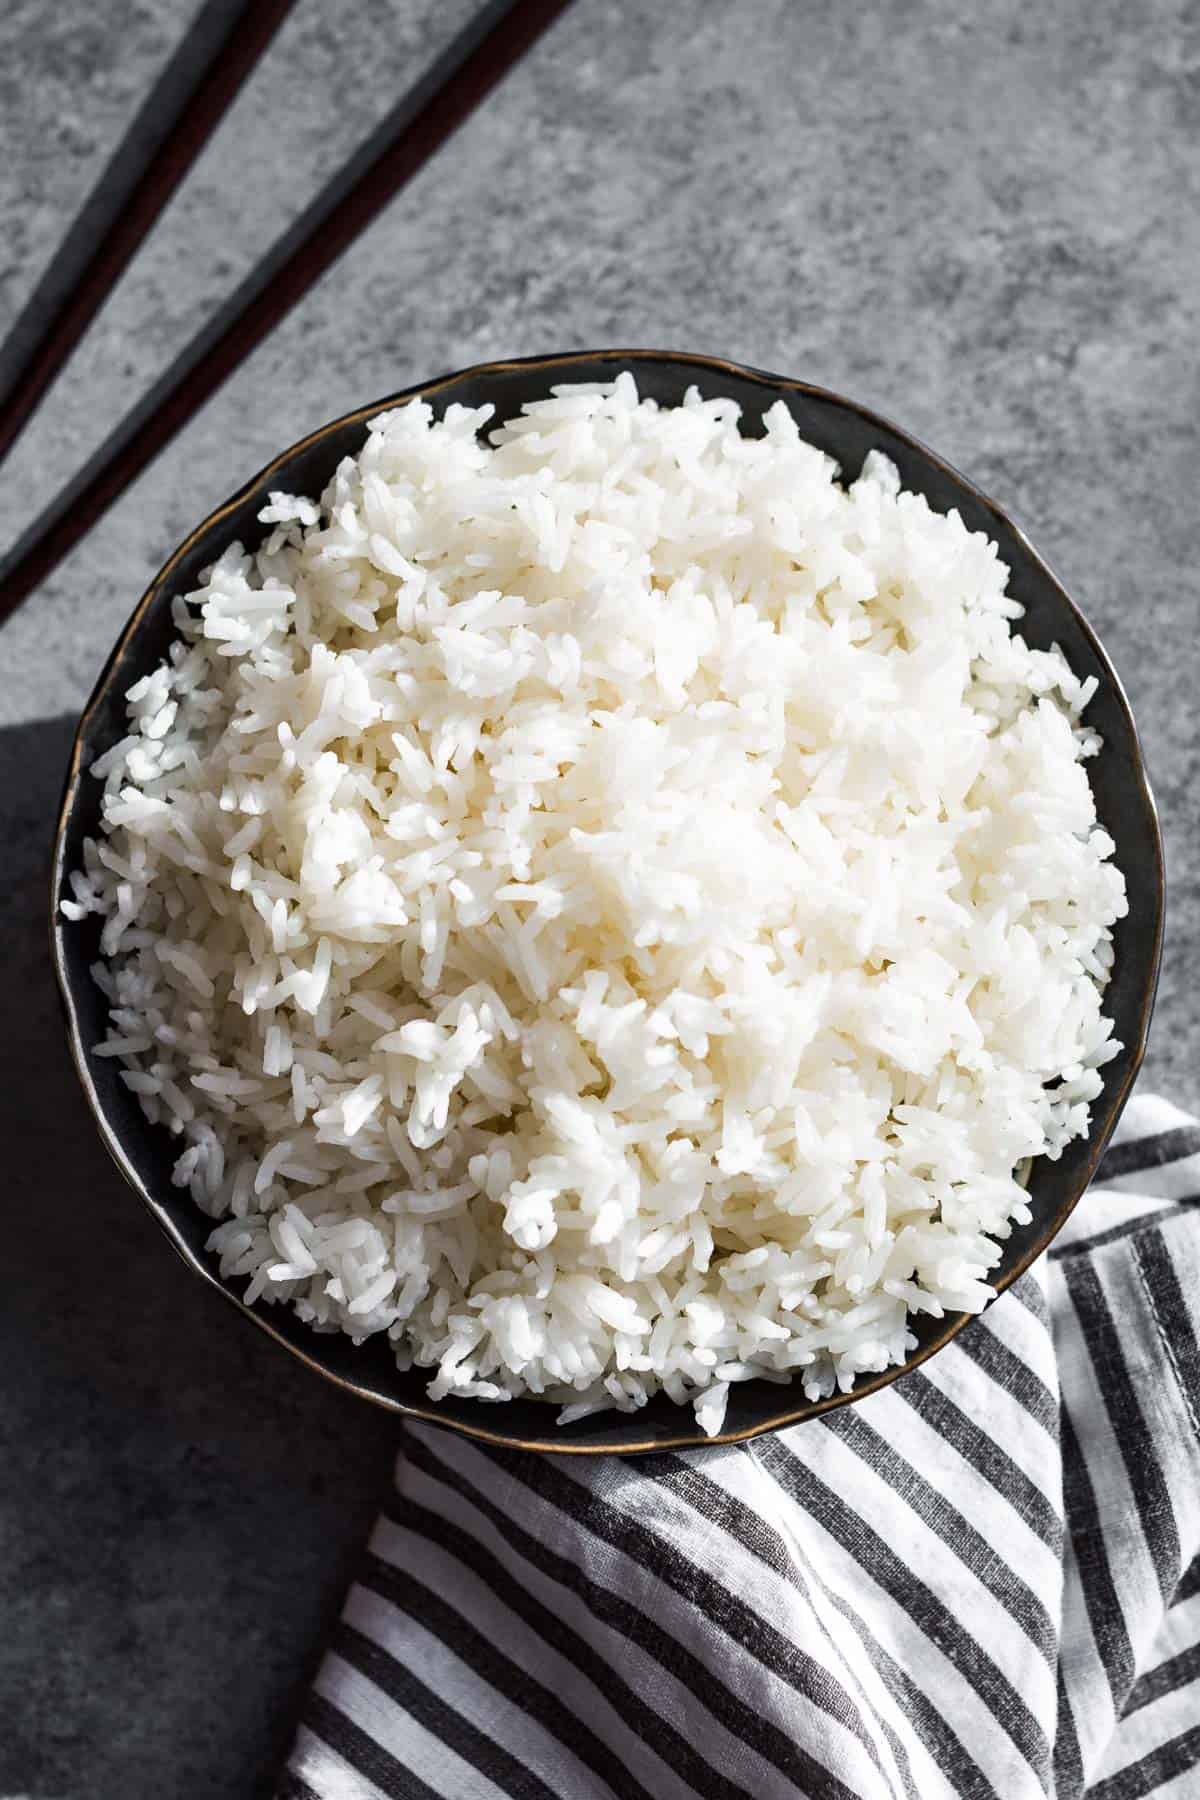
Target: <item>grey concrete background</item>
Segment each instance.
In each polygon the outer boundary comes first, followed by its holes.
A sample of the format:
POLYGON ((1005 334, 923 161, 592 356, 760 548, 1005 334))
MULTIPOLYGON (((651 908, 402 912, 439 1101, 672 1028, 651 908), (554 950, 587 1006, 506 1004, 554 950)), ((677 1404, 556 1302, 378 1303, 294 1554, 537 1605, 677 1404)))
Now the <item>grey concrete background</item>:
MULTIPOLYGON (((577 5, 0 633, 0 784, 6 864, 0 949, 11 996, 0 1103, 6 1158, 5 1300, 0 1315, 0 1793, 52 1800, 263 1795, 393 1453, 388 1423, 322 1386, 198 1290, 107 1167, 68 1074, 42 941, 46 840, 73 719, 132 600, 182 532, 280 447, 324 419, 425 375, 493 355, 626 342, 714 351, 839 387, 914 428, 1013 509, 1096 623, 1126 681, 1146 740, 1168 839, 1172 918, 1147 1081, 1200 1108, 1200 1026, 1190 980, 1200 951, 1195 533, 1200 242, 1200 20, 1186 0, 1068 0, 1037 10, 1013 0, 897 0, 871 9, 703 0, 577 0, 577 5)), ((304 0, 8 465, 0 498, 0 541, 9 541, 251 263, 257 245, 295 212, 469 14, 469 0, 338 7, 304 0)), ((1 329, 14 314, 189 16, 188 5, 64 2, 7 9, 0 44, 1 329)))

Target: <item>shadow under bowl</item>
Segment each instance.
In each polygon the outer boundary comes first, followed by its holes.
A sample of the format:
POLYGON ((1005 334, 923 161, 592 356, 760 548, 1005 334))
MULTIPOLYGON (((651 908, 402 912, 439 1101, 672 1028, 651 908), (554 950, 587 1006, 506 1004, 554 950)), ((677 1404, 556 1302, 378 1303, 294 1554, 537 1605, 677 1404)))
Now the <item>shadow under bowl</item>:
POLYGON ((146 590, 104 668, 78 727, 58 823, 52 878, 51 946, 75 1065, 108 1151, 190 1268, 249 1319, 326 1378, 378 1405, 508 1447, 564 1452, 630 1453, 737 1441, 808 1419, 882 1389, 951 1341, 971 1315, 913 1321, 917 1346, 903 1365, 861 1380, 851 1393, 811 1403, 799 1387, 755 1379, 732 1387, 724 1429, 715 1441, 700 1434, 691 1412, 660 1395, 635 1414, 602 1413, 559 1429, 553 1406, 530 1398, 499 1405, 464 1399, 432 1402, 424 1394, 430 1372, 401 1372, 379 1338, 356 1348, 346 1337, 314 1333, 282 1306, 244 1305, 240 1283, 223 1282, 204 1243, 213 1225, 169 1179, 178 1146, 163 1128, 150 1127, 113 1061, 92 1053, 106 1030, 106 1005, 88 970, 99 954, 99 922, 66 923, 57 907, 88 836, 99 835, 101 784, 85 772, 124 732, 125 690, 164 658, 173 635, 170 601, 197 586, 200 574, 234 538, 253 546, 264 534, 256 516, 272 488, 316 497, 343 458, 361 450, 370 417, 422 397, 439 412, 454 401, 473 408, 490 403, 502 421, 558 383, 611 380, 621 368, 632 367, 642 394, 676 405, 692 385, 706 398, 730 396, 743 408, 743 428, 754 433, 765 408, 782 398, 804 437, 835 458, 846 481, 855 479, 869 450, 882 449, 897 464, 904 487, 923 493, 936 511, 957 509, 968 528, 990 536, 1011 571, 1009 591, 1026 608, 1020 630, 1035 648, 1059 644, 1077 675, 1099 681, 1087 715, 1105 742, 1089 770, 1100 820, 1113 839, 1128 886, 1129 912, 1115 933, 1116 961, 1105 1003, 1124 1048, 1106 1068, 1089 1135, 1071 1144, 1059 1161, 1035 1160, 1029 1182, 1032 1218, 1008 1237, 994 1283, 1002 1292, 1044 1251, 1064 1223, 1092 1176, 1142 1062, 1160 962, 1164 907, 1163 854, 1156 812, 1131 711, 1117 676, 1092 629, 1010 517, 945 462, 894 424, 829 391, 706 356, 638 350, 603 350, 486 364, 407 389, 328 424, 277 457, 184 540, 146 590))

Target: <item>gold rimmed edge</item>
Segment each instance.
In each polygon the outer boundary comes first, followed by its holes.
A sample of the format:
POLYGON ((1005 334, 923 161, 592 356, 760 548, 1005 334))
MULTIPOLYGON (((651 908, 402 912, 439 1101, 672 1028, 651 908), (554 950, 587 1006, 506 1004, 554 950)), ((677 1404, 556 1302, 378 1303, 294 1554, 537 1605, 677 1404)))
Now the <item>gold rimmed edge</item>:
POLYGON ((1133 768, 1143 808, 1150 822, 1154 854, 1155 931, 1127 1075, 1106 1110, 1104 1124, 1092 1136, 1089 1155, 1072 1194, 1024 1256, 995 1282, 996 1297, 1011 1287, 1048 1248, 1086 1192, 1143 1063, 1160 970, 1165 922, 1165 864, 1160 822, 1138 729, 1123 685, 1094 629, 1014 517, 924 442, 880 413, 829 389, 704 353, 625 348, 575 351, 481 363, 409 387, 324 424, 278 454, 192 530, 167 559, 140 597, 101 671, 76 728, 57 820, 51 870, 50 919, 51 952, 73 1064, 109 1155, 190 1270, 218 1291, 255 1325, 328 1382, 399 1416, 432 1424, 502 1449, 566 1455, 628 1455, 733 1445, 813 1419, 880 1391, 945 1347, 977 1314, 952 1314, 942 1331, 900 1363, 855 1384, 851 1390, 804 1403, 742 1429, 709 1437, 696 1431, 633 1443, 598 1444, 519 1437, 456 1420, 432 1408, 401 1401, 333 1371, 278 1329, 266 1314, 250 1306, 192 1251, 130 1163, 93 1084, 66 965, 59 902, 63 886, 67 827, 79 786, 84 741, 94 712, 106 697, 111 673, 188 551, 292 459, 329 437, 412 401, 432 398, 461 383, 507 373, 564 371, 583 362, 623 366, 661 362, 745 381, 780 394, 800 394, 854 414, 874 428, 887 432, 933 466, 1012 533, 1076 622, 1114 693, 1133 747, 1133 768))

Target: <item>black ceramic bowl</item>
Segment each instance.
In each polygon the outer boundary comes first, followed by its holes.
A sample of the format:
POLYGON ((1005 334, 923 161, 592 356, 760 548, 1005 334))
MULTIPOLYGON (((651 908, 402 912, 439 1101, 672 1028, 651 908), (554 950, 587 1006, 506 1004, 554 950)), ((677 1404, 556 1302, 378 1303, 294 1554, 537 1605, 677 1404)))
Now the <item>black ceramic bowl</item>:
MULTIPOLYGON (((1158 972, 1165 903, 1161 836, 1135 727, 1122 687, 1096 636, 1044 562, 1005 513, 932 452, 886 420, 830 392, 713 358, 646 351, 600 351, 481 365, 375 402, 323 427, 279 456, 186 538, 146 590, 101 675, 76 735, 58 826, 51 891, 53 952, 75 1065, 109 1152, 189 1266, 255 1324, 328 1379, 380 1405, 500 1444, 563 1452, 631 1452, 706 1444, 689 1411, 660 1396, 637 1414, 600 1414, 559 1430, 553 1406, 531 1399, 498 1406, 468 1400, 428 1401, 421 1371, 401 1374, 382 1340, 356 1348, 345 1338, 314 1334, 280 1305, 245 1307, 238 1287, 222 1281, 204 1243, 212 1225, 168 1179, 176 1150, 165 1131, 149 1127, 112 1060, 94 1057, 91 1047, 103 1037, 106 1007, 88 972, 99 951, 96 920, 65 924, 56 906, 86 837, 98 831, 100 783, 86 776, 90 763, 122 734, 127 687, 162 660, 172 635, 170 599, 196 585, 199 574, 234 537, 253 544, 263 533, 255 518, 271 488, 317 496, 343 457, 358 453, 373 415, 421 396, 435 406, 493 404, 501 420, 557 383, 611 379, 623 367, 633 367, 642 393, 674 405, 693 384, 706 396, 731 396, 741 404, 749 432, 769 405, 782 397, 805 437, 836 458, 846 479, 855 478, 869 449, 881 448, 897 463, 904 486, 922 492, 938 511, 958 510, 968 527, 992 537, 1011 572, 1010 590, 1026 609, 1021 629, 1036 647, 1059 643, 1075 671, 1100 682, 1087 716, 1104 737, 1104 748, 1090 769, 1101 820, 1114 839, 1128 885, 1129 913, 1117 930, 1115 970, 1106 1001, 1124 1050, 1107 1066, 1090 1136, 1072 1144, 1059 1162, 1036 1161, 1029 1181, 1033 1219, 1008 1239, 994 1285, 1006 1289, 1054 1239, 1094 1172, 1142 1060, 1158 972)), ((732 1388, 722 1443, 805 1420, 885 1386, 949 1342, 969 1319, 957 1316, 915 1322, 918 1346, 904 1366, 861 1381, 852 1393, 810 1403, 799 1388, 754 1380, 732 1388)))

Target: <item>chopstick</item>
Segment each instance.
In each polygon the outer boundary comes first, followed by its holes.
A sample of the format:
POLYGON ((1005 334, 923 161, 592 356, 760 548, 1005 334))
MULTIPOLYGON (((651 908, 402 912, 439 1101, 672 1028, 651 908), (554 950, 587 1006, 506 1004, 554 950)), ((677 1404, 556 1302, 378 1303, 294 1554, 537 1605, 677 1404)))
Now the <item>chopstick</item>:
POLYGON ((209 326, 198 333, 162 379, 124 419, 74 479, 67 483, 16 543, 0 567, 0 621, 6 617, 45 579, 164 447, 465 120, 570 4, 572 0, 494 0, 477 14, 287 233, 283 234, 209 326))
POLYGON ((152 92, 73 223, 60 250, 0 350, 0 458, 2 462, 212 134, 294 4, 294 0, 209 0, 159 77, 152 92))

